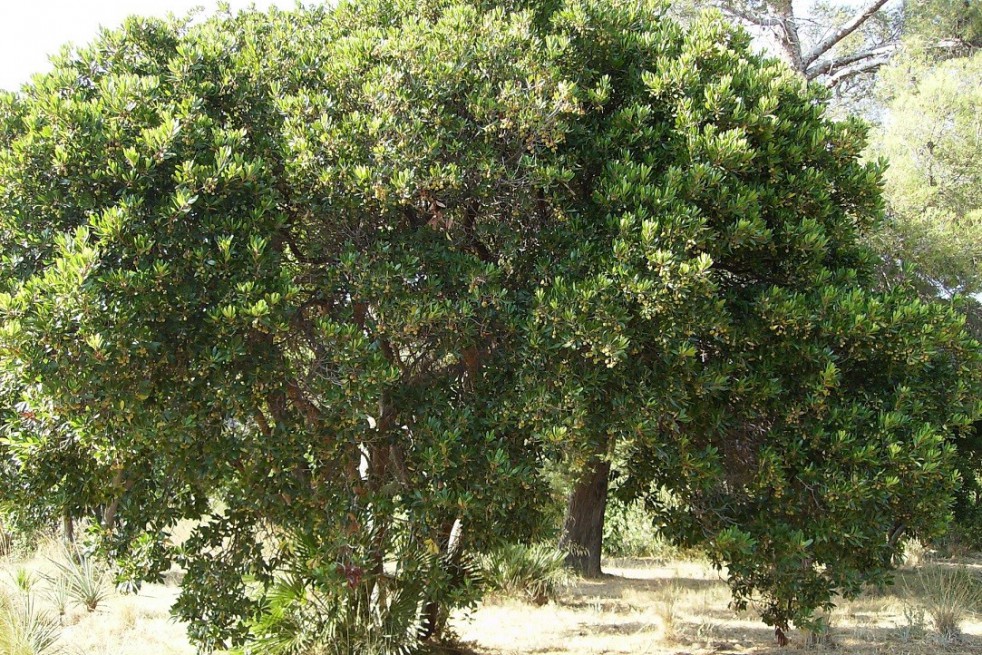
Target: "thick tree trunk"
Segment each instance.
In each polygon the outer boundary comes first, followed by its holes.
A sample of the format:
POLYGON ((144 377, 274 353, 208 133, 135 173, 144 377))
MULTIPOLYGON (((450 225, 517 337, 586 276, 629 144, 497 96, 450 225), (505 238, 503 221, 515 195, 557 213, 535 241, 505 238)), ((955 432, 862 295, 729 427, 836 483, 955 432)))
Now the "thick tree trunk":
POLYGON ((601 559, 604 519, 607 497, 610 469, 610 461, 594 459, 589 464, 581 477, 574 486, 569 497, 563 531, 560 541, 560 548, 568 551, 566 562, 569 567, 585 577, 594 578, 602 576, 601 559))

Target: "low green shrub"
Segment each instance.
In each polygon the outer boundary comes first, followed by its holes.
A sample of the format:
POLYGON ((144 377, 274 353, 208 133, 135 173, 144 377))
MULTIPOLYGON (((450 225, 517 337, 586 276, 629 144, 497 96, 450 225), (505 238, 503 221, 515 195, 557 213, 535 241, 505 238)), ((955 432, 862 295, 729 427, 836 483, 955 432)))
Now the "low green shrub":
POLYGON ((605 515, 603 548, 604 556, 622 558, 653 558, 661 560, 672 560, 680 555, 679 549, 665 538, 654 524, 651 513, 646 510, 642 502, 637 501, 629 504, 613 502, 608 505, 605 515))
POLYGON ((495 550, 483 556, 480 563, 481 574, 489 592, 521 599, 540 605, 555 598, 568 581, 568 573, 565 567, 565 553, 551 546, 541 545, 526 546, 521 544, 511 544, 495 550))
MULTIPOLYGON (((347 655, 354 653, 369 655, 409 655, 419 652, 425 638, 440 638, 447 610, 430 604, 432 599, 454 593, 476 599, 473 583, 474 575, 466 558, 454 566, 443 557, 426 549, 413 549, 413 553, 399 559, 400 567, 389 561, 381 572, 371 572, 349 563, 324 567, 322 576, 315 580, 294 568, 281 570, 268 588, 258 583, 254 586, 258 609, 249 627, 248 644, 232 651, 233 655, 347 655), (452 569, 460 571, 466 580, 455 579, 452 569), (453 592, 440 591, 450 586, 455 587, 453 592)), ((297 536, 286 541, 300 562, 314 561, 318 556, 317 544, 297 536)), ((457 606, 471 606, 473 602, 462 602, 457 606)))

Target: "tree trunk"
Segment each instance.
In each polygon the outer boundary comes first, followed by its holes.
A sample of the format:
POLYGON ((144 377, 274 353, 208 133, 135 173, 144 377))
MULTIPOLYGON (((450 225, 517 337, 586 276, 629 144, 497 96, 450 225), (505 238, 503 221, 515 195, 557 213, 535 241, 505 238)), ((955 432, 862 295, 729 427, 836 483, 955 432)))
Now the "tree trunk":
POLYGON ((560 541, 560 548, 568 551, 566 562, 569 567, 585 577, 594 578, 602 576, 601 559, 604 519, 607 498, 610 468, 610 461, 593 459, 573 488, 569 497, 563 531, 560 541))
MULTIPOLYGON (((439 536, 440 547, 442 552, 440 565, 446 568, 451 576, 449 583, 451 589, 463 584, 466 572, 461 566, 463 551, 461 547, 461 540, 462 522, 458 516, 453 522, 444 525, 439 536)), ((446 627, 449 616, 440 602, 431 600, 426 603, 423 612, 423 621, 420 640, 425 641, 441 637, 446 627)))
POLYGON ((74 520, 72 516, 66 511, 63 516, 63 525, 65 541, 68 547, 73 548, 76 542, 74 520))

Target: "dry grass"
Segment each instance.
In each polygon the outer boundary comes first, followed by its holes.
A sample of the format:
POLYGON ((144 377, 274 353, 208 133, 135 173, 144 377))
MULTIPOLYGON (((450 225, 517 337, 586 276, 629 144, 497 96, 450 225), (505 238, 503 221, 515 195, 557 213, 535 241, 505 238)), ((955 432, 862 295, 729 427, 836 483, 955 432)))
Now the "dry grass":
MULTIPOLYGON (((762 624, 753 610, 739 614, 728 609, 729 593, 720 576, 703 562, 660 563, 621 561, 608 563, 604 579, 574 581, 557 600, 539 607, 517 601, 499 600, 488 602, 469 617, 455 616, 452 626, 459 636, 460 652, 476 655, 591 655, 595 654, 670 655, 747 654, 776 655, 802 651, 818 655, 847 654, 866 655, 982 655, 982 622, 966 608, 957 640, 939 636, 931 617, 927 589, 937 577, 928 564, 903 571, 904 580, 894 587, 841 604, 828 617, 829 631, 818 639, 794 631, 790 648, 777 648, 772 631, 762 624)), ((10 593, 18 593, 16 580, 35 579, 32 589, 36 602, 60 620, 61 644, 71 655, 190 655, 195 652, 186 639, 184 626, 170 619, 169 609, 178 594, 177 575, 168 585, 147 585, 138 596, 113 594, 92 613, 71 604, 60 618, 43 588, 57 551, 51 548, 25 561, 1 561, 0 586, 10 593)), ((958 569, 978 576, 982 571, 970 567, 958 569)))
MULTIPOLYGON (((657 655, 750 654, 785 654, 801 651, 823 655, 850 653, 858 655, 982 655, 982 623, 966 609, 959 639, 953 640, 935 632, 929 613, 929 599, 922 591, 912 598, 904 585, 843 602, 826 618, 828 628, 823 635, 811 635, 793 630, 789 648, 778 648, 772 630, 763 625, 753 610, 738 614, 728 608, 729 592, 719 574, 701 562, 681 562, 655 566, 620 561, 621 566, 608 566, 603 580, 576 582, 561 600, 539 608, 509 601, 484 605, 468 619, 461 617, 455 624, 463 648, 475 655, 515 655, 533 653, 538 655, 649 654, 657 655)), ((931 585, 935 575, 926 569, 904 572, 908 576, 925 575, 925 584, 931 585)))
POLYGON ((110 590, 93 612, 73 601, 59 596, 54 583, 61 571, 58 566, 65 556, 62 547, 56 543, 45 544, 29 559, 16 561, 9 559, 3 560, 1 568, 9 573, 0 574, 0 585, 7 594, 25 593, 16 580, 34 579, 30 592, 32 601, 41 609, 46 611, 60 623, 60 645, 69 655, 193 655, 196 651, 187 641, 185 627, 171 620, 169 611, 179 591, 175 586, 147 585, 138 595, 120 595, 110 590))
POLYGON ((169 609, 177 594, 177 588, 149 585, 137 595, 117 596, 107 601, 105 607, 93 613, 77 612, 70 615, 61 640, 75 652, 86 655, 133 655, 155 654, 192 655, 196 650, 188 643, 184 627, 170 619, 169 609))

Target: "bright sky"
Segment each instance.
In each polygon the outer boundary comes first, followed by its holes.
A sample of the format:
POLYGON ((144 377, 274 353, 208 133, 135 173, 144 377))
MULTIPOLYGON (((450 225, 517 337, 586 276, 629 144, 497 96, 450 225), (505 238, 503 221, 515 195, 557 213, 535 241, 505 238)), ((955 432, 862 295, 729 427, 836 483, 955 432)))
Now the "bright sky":
MULTIPOLYGON (((35 73, 49 70, 48 56, 59 51, 63 44, 70 42, 80 45, 89 43, 97 36, 99 27, 116 27, 129 15, 137 14, 164 17, 169 11, 181 16, 197 6, 203 7, 207 15, 215 12, 218 0, 0 0, 0 89, 15 90, 35 73)), ((260 9, 276 6, 289 9, 296 5, 296 0, 227 0, 233 10, 243 9, 253 4, 260 9)), ((864 5, 871 0, 837 0, 838 4, 856 7, 864 5)), ((816 0, 797 0, 796 6, 801 5, 806 11, 816 0)))
MULTIPOLYGON (((49 70, 48 56, 58 52, 63 44, 70 42, 81 45, 91 42, 97 35, 100 27, 117 27, 127 16, 135 14, 164 17, 169 11, 181 16, 199 5, 209 15, 216 10, 218 0, 0 0, 0 89, 15 90, 35 73, 49 70)), ((245 8, 253 4, 261 10, 273 5, 288 9, 296 5, 294 0, 228 0, 228 4, 235 10, 245 8)))

